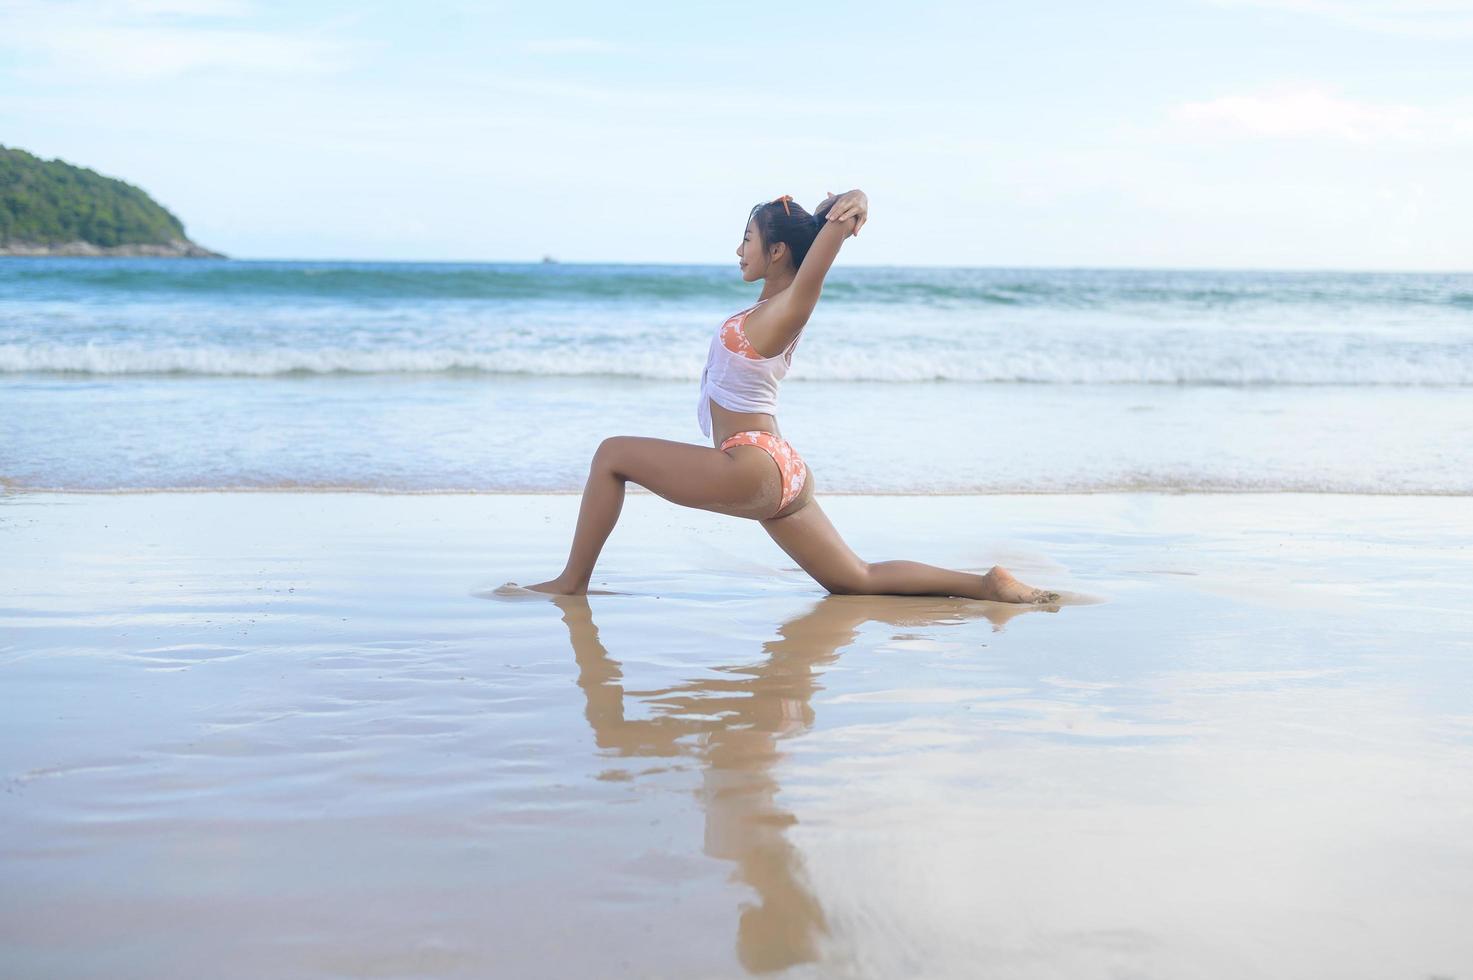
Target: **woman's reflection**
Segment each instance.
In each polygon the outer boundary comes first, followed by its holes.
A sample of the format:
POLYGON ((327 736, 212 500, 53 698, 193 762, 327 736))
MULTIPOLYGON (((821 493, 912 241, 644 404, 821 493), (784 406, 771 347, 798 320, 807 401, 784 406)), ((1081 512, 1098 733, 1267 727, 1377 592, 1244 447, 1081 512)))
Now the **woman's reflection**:
POLYGON ((784 832, 797 818, 777 802, 778 741, 801 734, 813 724, 812 694, 821 688, 822 668, 837 659, 839 649, 855 640, 860 626, 873 619, 899 627, 918 627, 985 617, 998 629, 1010 617, 1039 608, 930 597, 892 596, 827 596, 809 611, 778 627, 779 638, 763 643, 764 659, 752 664, 717 668, 719 676, 698 678, 661 691, 624 691, 621 667, 600 641, 586 596, 558 596, 554 600, 562 610, 579 668, 578 682, 586 697, 585 714, 599 747, 626 757, 691 755, 703 763, 706 854, 736 863, 736 877, 756 890, 760 904, 743 906, 738 926, 737 951, 741 963, 751 972, 767 972, 818 959, 818 938, 827 931, 822 907, 806 882, 800 856, 784 832), (652 718, 628 721, 623 714, 626 693, 648 704, 652 718))

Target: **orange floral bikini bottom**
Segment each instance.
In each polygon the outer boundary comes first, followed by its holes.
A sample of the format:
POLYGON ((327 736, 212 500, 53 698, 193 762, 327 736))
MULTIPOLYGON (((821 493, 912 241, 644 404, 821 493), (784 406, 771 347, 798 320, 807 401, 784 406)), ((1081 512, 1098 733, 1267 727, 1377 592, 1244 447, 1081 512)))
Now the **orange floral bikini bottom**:
POLYGON ((781 500, 773 516, 789 505, 802 490, 806 477, 806 467, 802 458, 786 440, 770 432, 759 430, 749 430, 734 434, 721 443, 720 450, 724 452, 730 447, 744 444, 755 445, 766 451, 777 464, 781 474, 782 488, 781 500))

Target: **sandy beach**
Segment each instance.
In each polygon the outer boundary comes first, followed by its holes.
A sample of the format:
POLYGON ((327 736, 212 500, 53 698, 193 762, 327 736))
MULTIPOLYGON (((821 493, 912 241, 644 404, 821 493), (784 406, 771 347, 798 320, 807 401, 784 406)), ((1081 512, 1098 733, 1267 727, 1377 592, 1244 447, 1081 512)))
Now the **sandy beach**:
POLYGON ((0 0, 0 980, 1473 980, 1473 104, 1473 4, 1332 0, 1119 4, 395 4, 0 0), (942 596, 830 595, 798 563, 845 592, 951 588, 1048 602, 1014 605, 942 596), (1016 579, 932 576, 906 562, 1016 579))
POLYGON ((1048 611, 941 598, 827 597, 754 526, 632 492, 593 582, 611 594, 556 602, 494 593, 506 581, 536 582, 560 568, 579 501, 577 495, 207 493, 0 494, 0 779, 0 958, 6 977, 732 977, 786 970, 791 977, 1290 978, 1464 977, 1473 973, 1473 712, 1473 507, 1465 497, 1293 495, 834 496, 823 505, 860 554, 983 570, 995 561, 1070 598, 1048 611))

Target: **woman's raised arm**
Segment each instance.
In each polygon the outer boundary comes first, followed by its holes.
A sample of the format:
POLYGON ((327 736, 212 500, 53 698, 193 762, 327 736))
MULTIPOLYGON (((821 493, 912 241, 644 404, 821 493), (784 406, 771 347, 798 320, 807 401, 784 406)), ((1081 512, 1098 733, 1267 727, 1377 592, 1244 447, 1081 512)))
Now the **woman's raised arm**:
POLYGON ((796 318, 799 325, 806 323, 820 297, 823 281, 846 238, 854 235, 867 219, 867 195, 856 189, 836 197, 831 195, 815 209, 815 216, 822 220, 822 226, 804 258, 791 284, 781 298, 786 300, 783 319, 796 318))

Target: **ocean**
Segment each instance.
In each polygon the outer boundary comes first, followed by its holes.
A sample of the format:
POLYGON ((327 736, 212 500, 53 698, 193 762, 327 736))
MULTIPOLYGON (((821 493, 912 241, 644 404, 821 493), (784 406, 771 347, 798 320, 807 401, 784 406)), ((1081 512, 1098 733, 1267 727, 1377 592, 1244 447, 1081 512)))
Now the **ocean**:
MULTIPOLYGON (((348 489, 381 491, 578 492, 597 444, 609 435, 642 435, 704 444, 695 418, 697 384, 709 337, 725 317, 759 298, 733 266, 19 259, 0 262, 0 488, 19 490, 348 489)), ((1473 274, 838 267, 832 271, 781 393, 780 428, 811 465, 818 493, 1030 493, 1141 490, 1473 494, 1473 274)))

